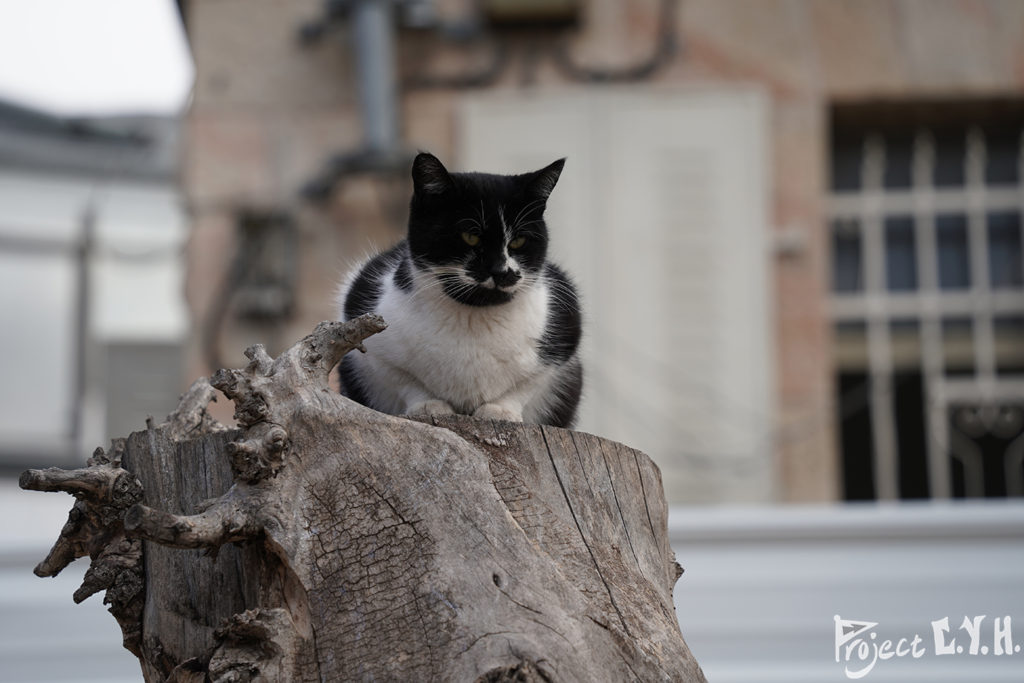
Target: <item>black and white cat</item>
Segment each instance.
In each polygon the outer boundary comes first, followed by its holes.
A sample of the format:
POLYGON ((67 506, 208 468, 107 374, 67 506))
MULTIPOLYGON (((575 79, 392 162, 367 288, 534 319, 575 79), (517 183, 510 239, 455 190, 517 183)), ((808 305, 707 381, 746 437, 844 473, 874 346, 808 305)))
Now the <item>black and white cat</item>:
POLYGON ((536 172, 509 176, 478 173, 449 173, 435 156, 421 152, 412 164, 413 189, 407 239, 363 264, 346 283, 339 296, 340 318, 347 320, 372 311, 384 317, 389 328, 365 341, 366 354, 346 354, 340 367, 343 394, 358 402, 390 414, 467 414, 479 417, 569 427, 574 423, 582 385, 582 369, 578 353, 581 330, 581 311, 575 287, 563 271, 546 259, 549 235, 543 216, 547 200, 562 171, 564 158, 536 172))

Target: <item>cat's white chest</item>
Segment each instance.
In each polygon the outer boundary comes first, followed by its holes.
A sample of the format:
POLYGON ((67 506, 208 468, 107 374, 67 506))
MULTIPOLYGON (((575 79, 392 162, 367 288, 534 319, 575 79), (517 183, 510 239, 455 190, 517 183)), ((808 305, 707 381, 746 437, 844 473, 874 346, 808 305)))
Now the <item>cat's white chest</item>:
POLYGON ((454 302, 439 292, 435 296, 419 291, 413 295, 389 285, 382 294, 377 310, 390 325, 387 330, 366 341, 367 359, 409 375, 409 379, 422 386, 432 395, 444 399, 460 412, 471 412, 481 405, 492 401, 520 385, 529 384, 543 369, 537 351, 537 341, 543 333, 546 319, 548 293, 545 287, 538 285, 521 292, 509 303, 495 306, 473 307, 454 302))

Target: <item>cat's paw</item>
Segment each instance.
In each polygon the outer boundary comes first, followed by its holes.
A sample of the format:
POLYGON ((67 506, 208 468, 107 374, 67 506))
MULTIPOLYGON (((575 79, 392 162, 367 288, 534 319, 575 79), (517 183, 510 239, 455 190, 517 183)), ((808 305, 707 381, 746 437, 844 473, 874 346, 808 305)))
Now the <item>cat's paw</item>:
POLYGON ((477 418, 515 422, 523 422, 522 412, 494 403, 485 403, 478 408, 472 415, 477 418))
POLYGON ((454 409, 446 402, 442 400, 432 399, 413 404, 407 411, 407 414, 413 416, 451 415, 455 414, 454 409))

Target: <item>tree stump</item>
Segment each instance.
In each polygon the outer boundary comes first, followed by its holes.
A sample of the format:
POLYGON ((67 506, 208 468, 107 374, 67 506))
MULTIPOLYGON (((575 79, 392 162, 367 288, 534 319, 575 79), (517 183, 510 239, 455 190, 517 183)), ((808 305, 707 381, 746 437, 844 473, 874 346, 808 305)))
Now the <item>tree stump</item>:
POLYGON ((75 558, 88 554, 92 561, 76 603, 101 590, 122 628, 125 646, 140 658, 145 681, 704 681, 703 675, 680 634, 671 596, 680 572, 667 539, 667 511, 658 469, 643 453, 590 435, 554 428, 460 417, 417 421, 372 412, 328 389, 328 374, 344 354, 385 326, 377 316, 365 316, 347 323, 324 323, 274 361, 260 345, 248 349, 249 366, 196 382, 167 421, 115 441, 109 453, 99 450, 82 470, 29 470, 20 478, 23 489, 68 491, 78 498, 55 546, 35 573, 52 577, 75 558), (205 413, 216 387, 234 401, 240 429, 227 429, 205 413))

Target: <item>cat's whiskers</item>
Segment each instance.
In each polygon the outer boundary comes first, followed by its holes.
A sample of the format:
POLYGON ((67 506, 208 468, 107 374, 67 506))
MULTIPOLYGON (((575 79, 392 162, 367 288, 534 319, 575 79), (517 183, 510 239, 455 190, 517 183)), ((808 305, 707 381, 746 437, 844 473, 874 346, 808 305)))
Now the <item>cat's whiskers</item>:
POLYGON ((486 233, 487 225, 486 216, 485 214, 483 197, 480 202, 480 215, 481 229, 486 233))
POLYGON ((415 303, 424 303, 424 300, 430 295, 439 294, 443 297, 447 296, 444 292, 445 282, 439 277, 430 273, 426 273, 419 277, 417 282, 414 286, 410 296, 411 301, 415 303))
POLYGON ((453 293, 456 296, 470 293, 479 286, 478 282, 466 280, 465 268, 457 266, 442 266, 429 269, 418 271, 415 277, 416 283, 410 296, 413 302, 419 304, 425 304, 429 295, 438 295, 439 300, 447 303, 453 293))
POLYGON ((483 228, 480 222, 476 219, 472 217, 464 217, 456 221, 455 225, 457 227, 464 223, 469 223, 469 228, 476 228, 482 232, 483 228))
POLYGON ((558 306, 566 310, 572 310, 578 307, 578 298, 573 291, 569 290, 567 285, 555 282, 548 282, 549 287, 548 293, 558 306))
POLYGON ((545 230, 542 228, 534 230, 529 227, 530 226, 537 225, 544 226, 546 222, 542 219, 536 219, 527 221, 517 224, 514 230, 518 235, 524 236, 541 237, 545 235, 545 230))
POLYGON ((537 206, 545 203, 547 199, 536 199, 529 202, 522 207, 516 217, 512 222, 513 228, 512 227, 513 232, 518 230, 521 221, 526 213, 537 206))

